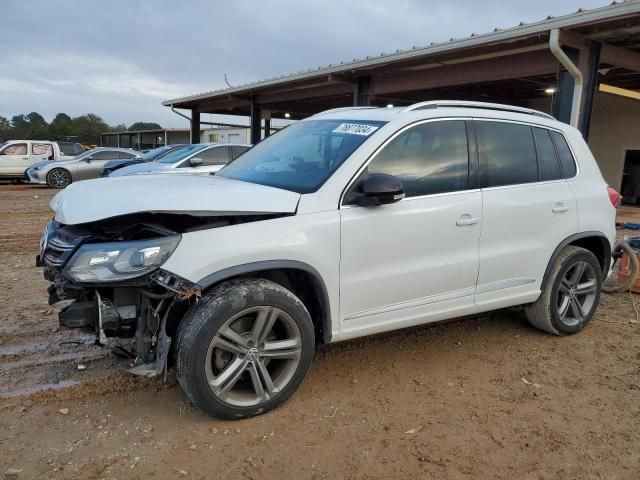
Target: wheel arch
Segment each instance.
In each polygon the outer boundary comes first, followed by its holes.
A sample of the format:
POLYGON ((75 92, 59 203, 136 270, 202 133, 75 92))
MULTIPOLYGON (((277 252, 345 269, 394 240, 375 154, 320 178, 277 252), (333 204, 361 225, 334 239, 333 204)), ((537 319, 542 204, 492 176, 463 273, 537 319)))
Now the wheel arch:
POLYGON ((545 288, 554 264, 558 256, 563 249, 570 245, 584 248, 594 254, 598 260, 602 270, 603 278, 605 278, 609 270, 611 259, 611 246, 608 239, 602 232, 596 231, 588 231, 572 235, 563 240, 556 248, 553 253, 545 270, 541 286, 541 290, 545 288))
POLYGON ((332 334, 330 301, 325 282, 319 272, 311 266, 303 262, 291 260, 271 260, 248 263, 231 267, 209 274, 196 283, 204 293, 224 281, 236 278, 249 277, 265 278, 279 284, 288 289, 301 300, 309 312, 316 330, 316 337, 322 343, 330 343, 332 334))

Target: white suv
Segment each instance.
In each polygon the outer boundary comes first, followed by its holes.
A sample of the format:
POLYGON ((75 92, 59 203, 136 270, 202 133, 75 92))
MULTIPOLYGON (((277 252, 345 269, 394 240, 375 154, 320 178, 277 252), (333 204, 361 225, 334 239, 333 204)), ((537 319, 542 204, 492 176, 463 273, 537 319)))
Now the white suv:
POLYGON ((109 336, 135 337, 136 352, 119 349, 131 374, 159 375, 175 360, 178 379, 189 399, 205 411, 223 418, 242 418, 266 412, 287 399, 304 380, 317 345, 523 304, 532 325, 555 335, 575 334, 589 322, 598 304, 602 279, 609 270, 617 193, 608 187, 579 131, 537 111, 500 105, 468 102, 424 102, 405 108, 346 108, 325 112, 294 124, 259 143, 213 176, 134 176, 86 181, 71 185, 52 200, 55 217, 46 228, 39 262, 45 266, 45 277, 52 282, 49 301, 76 300, 59 313, 62 326, 91 329, 103 345, 109 336))

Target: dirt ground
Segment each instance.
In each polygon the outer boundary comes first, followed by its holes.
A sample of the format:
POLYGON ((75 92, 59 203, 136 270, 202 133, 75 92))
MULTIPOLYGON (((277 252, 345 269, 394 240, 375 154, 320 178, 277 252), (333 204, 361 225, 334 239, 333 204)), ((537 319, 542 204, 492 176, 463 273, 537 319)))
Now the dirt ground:
POLYGON ((41 231, 50 214, 48 203, 54 192, 45 188, 0 184, 0 478, 175 478, 326 479, 413 478, 464 479, 640 479, 640 325, 632 303, 640 304, 640 294, 604 295, 595 319, 581 334, 563 338, 553 337, 530 328, 519 310, 508 310, 435 327, 417 329, 321 348, 302 387, 284 407, 252 420, 228 422, 211 419, 190 405, 171 376, 168 382, 128 377, 118 371, 108 353, 92 344, 92 337, 72 331, 58 331, 56 315, 46 305, 46 283, 34 262, 41 231))

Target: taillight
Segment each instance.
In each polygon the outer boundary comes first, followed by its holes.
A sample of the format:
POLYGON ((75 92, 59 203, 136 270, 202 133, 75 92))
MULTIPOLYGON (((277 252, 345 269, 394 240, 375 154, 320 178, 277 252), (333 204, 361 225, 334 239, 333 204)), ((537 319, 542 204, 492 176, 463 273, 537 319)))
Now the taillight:
POLYGON ((622 198, 623 198, 613 187, 609 186, 608 185, 607 189, 610 201, 614 208, 617 208, 621 203, 622 198))

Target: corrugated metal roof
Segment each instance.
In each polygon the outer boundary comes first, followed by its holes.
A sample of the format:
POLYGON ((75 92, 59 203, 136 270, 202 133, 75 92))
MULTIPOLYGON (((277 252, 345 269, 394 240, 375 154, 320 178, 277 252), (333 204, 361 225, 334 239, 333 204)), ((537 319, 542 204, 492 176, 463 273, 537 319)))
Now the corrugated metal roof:
POLYGON ((215 90, 165 101, 161 104, 167 106, 253 90, 294 81, 302 80, 319 76, 344 72, 355 69, 424 56, 465 48, 543 33, 555 28, 567 28, 623 16, 640 12, 640 0, 625 0, 623 1, 613 1, 610 5, 587 10, 581 8, 573 13, 557 17, 549 16, 543 20, 531 23, 522 22, 517 26, 504 29, 496 28, 492 32, 481 34, 472 33, 469 37, 459 39, 453 38, 446 42, 432 43, 428 46, 416 47, 387 54, 383 53, 377 56, 364 58, 338 64, 331 64, 304 71, 290 73, 264 80, 242 84, 234 87, 215 90))

